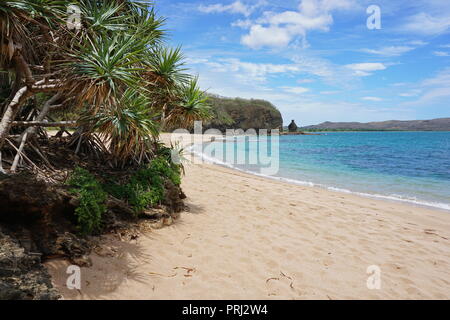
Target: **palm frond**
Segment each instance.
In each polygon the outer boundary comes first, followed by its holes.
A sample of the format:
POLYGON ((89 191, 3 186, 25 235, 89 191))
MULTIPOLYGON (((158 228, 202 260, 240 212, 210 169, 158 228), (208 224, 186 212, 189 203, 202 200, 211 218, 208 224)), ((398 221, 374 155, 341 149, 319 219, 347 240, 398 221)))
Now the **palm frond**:
POLYGON ((88 38, 79 50, 69 53, 70 62, 65 64, 66 68, 66 72, 70 75, 67 80, 71 85, 73 91, 78 92, 79 102, 85 102, 96 107, 103 104, 122 93, 123 89, 128 87, 137 89, 141 80, 138 73, 143 70, 137 66, 146 47, 145 39, 140 39, 134 36, 130 37, 119 35, 112 38, 102 34, 92 39, 88 38))
POLYGON ((170 48, 162 47, 153 50, 149 55, 147 62, 148 72, 147 71, 148 80, 155 86, 172 87, 178 84, 186 83, 190 77, 186 72, 184 57, 180 47, 174 49, 170 48))
POLYGON ((148 98, 133 90, 129 89, 124 92, 123 96, 112 104, 103 107, 100 111, 93 115, 88 113, 80 118, 80 123, 95 130, 108 144, 112 154, 118 159, 125 161, 140 159, 144 153, 152 149, 152 142, 158 137, 159 131, 158 124, 153 120, 153 115, 148 112, 148 98))
POLYGON ((180 100, 171 111, 168 117, 167 123, 171 125, 177 125, 187 127, 189 128, 193 126, 194 121, 205 120, 209 120, 212 116, 211 108, 208 102, 208 98, 205 92, 200 89, 198 83, 198 78, 194 77, 187 85, 180 86, 179 92, 180 100))
POLYGON ((80 7, 85 25, 89 32, 95 33, 111 31, 109 32, 115 32, 127 30, 127 20, 131 17, 128 13, 124 11, 124 4, 116 1, 102 1, 80 0, 80 7))

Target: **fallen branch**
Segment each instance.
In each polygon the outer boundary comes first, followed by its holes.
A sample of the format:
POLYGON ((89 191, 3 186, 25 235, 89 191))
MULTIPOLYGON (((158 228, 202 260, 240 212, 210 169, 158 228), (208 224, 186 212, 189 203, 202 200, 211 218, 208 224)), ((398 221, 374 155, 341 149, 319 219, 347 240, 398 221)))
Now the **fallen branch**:
POLYGON ((33 144, 30 144, 31 148, 36 152, 47 165, 47 167, 51 170, 55 171, 55 169, 51 164, 50 162, 44 155, 41 151, 38 145, 36 148, 33 144))
MULTIPOLYGON (((34 122, 40 122, 44 121, 45 117, 50 110, 52 104, 58 100, 60 98, 61 94, 62 93, 58 92, 44 104, 42 111, 39 113, 34 122)), ((20 138, 21 142, 21 144, 25 144, 26 142, 27 137, 28 137, 32 138, 36 131, 36 127, 34 126, 30 126, 32 127, 28 127, 22 134, 22 137, 20 138)), ((29 121, 24 121, 27 122, 31 122, 29 121)))
POLYGON ((30 162, 30 163, 36 170, 40 171, 38 166, 32 161, 24 154, 20 152, 18 148, 8 139, 4 139, 18 152, 22 154, 20 155, 25 159, 30 162))
MULTIPOLYGON (((60 127, 60 131, 54 136, 57 137, 61 137, 63 133, 65 133, 70 137, 73 135, 68 131, 67 131, 65 127, 60 127)), ((47 119, 53 122, 56 122, 56 120, 54 120, 51 116, 47 115, 47 119)))
POLYGON ((13 173, 15 173, 21 157, 23 153, 23 151, 26 141, 28 134, 26 131, 21 140, 21 142, 19 148, 13 162, 13 164, 10 170, 13 173))

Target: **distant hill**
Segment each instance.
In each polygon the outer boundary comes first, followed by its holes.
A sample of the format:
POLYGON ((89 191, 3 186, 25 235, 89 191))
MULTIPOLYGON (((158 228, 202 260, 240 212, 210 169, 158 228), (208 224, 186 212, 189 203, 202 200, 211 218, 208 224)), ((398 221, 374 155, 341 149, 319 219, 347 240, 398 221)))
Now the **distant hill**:
POLYGON ((252 128, 257 130, 262 129, 277 129, 281 127, 283 123, 282 116, 280 112, 274 105, 267 101, 258 99, 226 98, 215 95, 211 95, 208 97, 213 109, 214 117, 209 123, 204 123, 204 129, 212 128, 221 130, 223 132, 227 129, 242 129, 247 130, 252 128))
POLYGON ((321 130, 350 130, 391 131, 450 131, 450 118, 439 118, 441 119, 425 120, 399 121, 395 120, 379 122, 360 123, 358 122, 326 122, 316 125, 308 126, 300 128, 300 130, 314 130, 312 131, 321 130))

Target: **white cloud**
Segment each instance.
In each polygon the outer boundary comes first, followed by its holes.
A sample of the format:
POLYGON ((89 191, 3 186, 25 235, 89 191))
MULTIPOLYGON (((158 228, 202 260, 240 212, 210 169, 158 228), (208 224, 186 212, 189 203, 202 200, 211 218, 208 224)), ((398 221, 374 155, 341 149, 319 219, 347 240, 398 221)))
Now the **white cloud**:
POLYGON ((450 98, 450 87, 443 87, 441 88, 436 88, 429 91, 422 96, 418 102, 420 104, 429 103, 433 101, 437 100, 441 98, 446 98, 447 100, 449 96, 450 98))
POLYGON ((204 58, 195 58, 187 57, 185 60, 186 63, 191 64, 205 64, 209 62, 208 59, 204 58))
POLYGON ((294 63, 300 68, 301 72, 310 75, 321 78, 321 79, 333 85, 340 84, 345 84, 354 79, 354 77, 351 70, 348 69, 339 65, 334 64, 327 60, 322 58, 311 56, 304 54, 300 54, 291 58, 294 63))
MULTIPOLYGON (((237 88, 241 85, 262 85, 268 82, 269 79, 276 77, 289 79, 290 83, 286 84, 281 93, 290 94, 301 94, 305 93, 307 89, 302 85, 318 81, 326 83, 334 87, 345 88, 351 88, 359 82, 362 75, 367 76, 376 71, 383 70, 387 68, 383 63, 362 63, 347 65, 340 65, 334 64, 327 60, 322 58, 309 56, 305 53, 298 54, 294 56, 290 57, 290 63, 258 63, 246 61, 237 58, 215 57, 216 53, 212 54, 197 52, 191 55, 193 58, 188 61, 196 71, 202 75, 206 72, 210 74, 219 75, 226 77, 233 78, 237 88), (291 85, 291 83, 295 83, 300 86, 291 85)), ((325 91, 324 95, 337 93, 325 91)))
POLYGON ((323 97, 327 100, 322 101, 319 96, 314 97, 307 94, 298 94, 292 93, 257 85, 254 83, 240 83, 237 85, 233 74, 216 74, 204 71, 200 79, 202 87, 209 88, 209 92, 229 97, 255 98, 267 100, 273 103, 282 113, 284 120, 287 122, 293 119, 298 119, 298 125, 305 125, 316 124, 325 121, 358 121, 362 122, 375 121, 380 121, 388 119, 407 119, 413 116, 410 111, 404 109, 400 111, 394 108, 374 108, 367 103, 349 102, 338 100, 330 100, 330 97, 323 97))
POLYGON ((263 6, 267 4, 267 2, 263 0, 258 1, 255 5, 248 5, 238 0, 228 5, 220 4, 221 3, 209 5, 200 5, 198 8, 200 12, 207 13, 220 13, 227 12, 237 14, 242 14, 247 17, 251 15, 256 9, 263 6))
POLYGON ((421 40, 412 40, 414 41, 409 41, 408 43, 409 45, 418 46, 424 46, 428 44, 428 43, 421 40))
POLYGON ((403 54, 413 50, 417 48, 410 46, 391 46, 387 47, 383 47, 379 49, 363 49, 360 51, 368 53, 373 54, 390 57, 397 56, 399 56, 403 54))
POLYGON ((400 93, 399 96, 404 97, 413 97, 418 96, 421 92, 421 90, 410 90, 412 91, 400 93))
POLYGON ((396 87, 400 87, 405 86, 409 83, 403 82, 399 82, 397 83, 393 83, 392 86, 396 87))
POLYGON ((252 25, 252 21, 248 19, 244 20, 238 20, 232 23, 233 28, 234 27, 238 27, 244 29, 249 29, 252 25))
POLYGON ((372 72, 377 71, 384 70, 387 68, 385 64, 381 63, 355 63, 357 64, 352 64, 346 65, 347 68, 352 70, 354 71, 354 75, 359 76, 368 76, 372 74, 372 72))
POLYGON ((450 96, 450 67, 444 69, 437 73, 434 77, 426 79, 420 83, 419 88, 416 90, 420 90, 424 93, 415 101, 406 103, 406 105, 428 105, 433 104, 437 101, 443 101, 447 102, 450 96))
POLYGON ((235 58, 221 58, 216 60, 208 59, 199 59, 198 63, 206 66, 214 72, 227 73, 231 73, 243 82, 262 82, 266 81, 269 75, 296 73, 300 73, 300 67, 295 64, 281 64, 259 63, 246 62, 235 58))
POLYGON ((378 97, 366 96, 368 97, 363 97, 362 100, 369 101, 377 102, 382 101, 383 101, 383 99, 378 97))
POLYGON ((450 54, 448 52, 440 51, 435 51, 432 53, 436 56, 445 57, 450 56, 450 54))
MULTIPOLYGON (((288 86, 292 88, 307 87, 308 85, 296 84, 298 79, 302 79, 305 73, 305 79, 312 79, 318 82, 331 80, 333 86, 339 86, 348 81, 348 76, 354 78, 352 70, 344 66, 333 64, 326 60, 315 57, 298 57, 289 64, 250 63, 235 59, 214 57, 215 53, 197 51, 189 54, 197 58, 192 60, 201 62, 190 66, 193 72, 201 74, 200 85, 209 92, 229 97, 255 98, 268 100, 280 109, 285 120, 298 119, 301 125, 314 124, 325 121, 359 121, 364 122, 391 119, 406 119, 414 117, 414 113, 408 108, 400 109, 396 107, 381 108, 372 103, 352 98, 353 92, 335 91, 324 91, 314 96, 312 88, 309 92, 297 93, 305 90, 283 90, 282 86, 288 86), (283 80, 291 81, 280 83, 277 88, 272 87, 272 82, 263 82, 271 77, 277 77, 276 84, 283 80), (345 93, 344 97, 332 94, 345 93), (313 74, 316 78, 312 78, 313 74)), ((365 93, 369 96, 373 94, 365 93)))
POLYGON ((250 27, 249 33, 241 38, 242 44, 255 49, 266 46, 273 47, 285 47, 292 42, 295 38, 300 37, 305 41, 307 32, 315 30, 324 31, 328 31, 333 22, 332 12, 336 10, 347 10, 356 7, 356 0, 301 0, 299 7, 299 11, 285 11, 280 13, 266 12, 263 15, 257 22, 250 27))
POLYGON ((403 25, 400 29, 403 31, 409 32, 417 34, 430 35, 438 35, 444 33, 448 31, 450 27, 450 16, 431 16, 429 13, 421 12, 409 18, 406 24, 403 25))
POLYGON ((297 83, 301 84, 306 83, 312 83, 316 81, 312 79, 300 79, 296 81, 298 82, 297 83))
POLYGON ((252 48, 259 48, 263 46, 267 46, 284 47, 288 45, 292 40, 292 36, 283 28, 276 26, 271 26, 267 28, 260 25, 253 25, 250 29, 250 33, 242 37, 241 42, 245 45, 252 48))
POLYGON ((445 86, 450 87, 450 67, 448 67, 438 72, 436 76, 431 78, 426 79, 422 82, 422 86, 426 87, 437 86, 445 86))
POLYGON ((270 63, 257 63, 245 61, 235 58, 229 58, 215 57, 208 54, 195 53, 187 62, 196 68, 206 68, 212 73, 230 74, 240 83, 251 83, 249 82, 264 83, 271 76, 275 76, 292 77, 292 80, 301 85, 313 82, 317 80, 309 78, 312 76, 317 77, 333 86, 342 86, 347 87, 352 81, 356 79, 353 71, 343 66, 333 64, 326 60, 317 57, 297 56, 291 58, 291 63, 278 64, 270 63))
POLYGON ((332 95, 337 94, 341 91, 321 91, 320 94, 323 95, 332 95))
POLYGON ((295 94, 302 94, 310 91, 310 89, 302 87, 280 87, 286 92, 287 92, 295 94))

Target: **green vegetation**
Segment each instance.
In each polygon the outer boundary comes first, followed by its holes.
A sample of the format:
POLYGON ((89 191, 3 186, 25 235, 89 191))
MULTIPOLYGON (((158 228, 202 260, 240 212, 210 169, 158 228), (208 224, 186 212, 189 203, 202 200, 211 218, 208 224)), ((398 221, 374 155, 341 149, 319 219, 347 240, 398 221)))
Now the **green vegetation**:
POLYGON ((211 121, 206 123, 206 128, 215 128, 220 130, 224 130, 228 128, 242 129, 246 130, 251 128, 256 129, 279 129, 282 125, 282 116, 278 109, 268 101, 253 99, 248 100, 240 98, 226 98, 213 95, 209 95, 209 101, 212 107, 213 116, 211 121))
POLYGON ((75 213, 77 219, 79 231, 83 234, 91 234, 96 231, 100 231, 102 216, 107 209, 105 203, 107 199, 107 193, 103 191, 102 187, 95 177, 86 170, 78 167, 73 172, 68 179, 67 184, 70 188, 70 192, 77 195, 79 202, 79 206, 76 208, 75 213))
POLYGON ((211 115, 207 95, 199 88, 197 78, 188 74, 181 48, 172 48, 168 46, 164 24, 165 19, 156 15, 152 1, 134 0, 107 0, 103 1, 87 0, 13 0, 0 2, 0 95, 7 100, 0 105, 0 152, 12 130, 17 131, 12 122, 34 120, 51 122, 73 120, 77 129, 70 144, 77 146, 76 151, 108 154, 112 164, 122 168, 132 165, 149 163, 154 153, 154 146, 160 131, 167 127, 191 128, 195 120, 208 120, 211 115), (69 28, 68 6, 76 6, 81 11, 79 29, 69 28))
POLYGON ((176 185, 181 184, 181 171, 180 167, 170 163, 162 157, 158 157, 144 168, 140 169, 134 173, 128 181, 120 183, 118 183, 109 179, 103 186, 106 191, 114 197, 122 200, 129 204, 130 206, 136 214, 142 213, 147 208, 160 204, 164 198, 164 184, 165 180, 169 180, 176 185))
POLYGON ((159 137, 160 131, 170 127, 191 128, 196 120, 209 120, 212 114, 207 94, 199 88, 198 78, 189 74, 181 48, 170 48, 164 28, 165 19, 156 14, 152 1, 136 0, 13 0, 0 1, 0 172, 8 174, 28 170, 45 174, 49 171, 67 171, 67 161, 71 167, 84 167, 75 169, 67 183, 80 202, 76 212, 80 233, 88 234, 99 230, 108 194, 122 200, 137 213, 163 202, 167 180, 179 187, 183 167, 172 162, 172 149, 161 147, 159 137), (122 178, 128 176, 125 182, 107 181, 108 172, 113 172, 122 178), (58 129, 56 137, 49 136, 43 126, 58 129), (71 8, 80 9, 79 21, 74 21, 71 8), (77 22, 72 28, 68 21, 77 22), (67 138, 63 132, 70 133, 67 138))
POLYGON ((97 178, 87 170, 77 167, 72 173, 66 183, 70 188, 70 192, 78 197, 79 204, 75 211, 79 230, 83 234, 90 234, 100 230, 101 226, 102 216, 106 211, 107 208, 105 204, 109 195, 121 200, 128 204, 137 215, 143 212, 147 209, 163 203, 165 192, 164 184, 167 180, 178 186, 181 184, 181 166, 173 163, 169 163, 166 158, 159 156, 143 168, 139 169, 126 181, 119 183, 109 178, 97 178), (100 180, 106 181, 103 184, 100 180))

